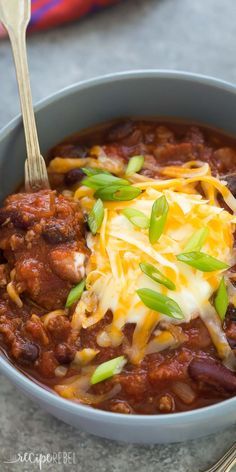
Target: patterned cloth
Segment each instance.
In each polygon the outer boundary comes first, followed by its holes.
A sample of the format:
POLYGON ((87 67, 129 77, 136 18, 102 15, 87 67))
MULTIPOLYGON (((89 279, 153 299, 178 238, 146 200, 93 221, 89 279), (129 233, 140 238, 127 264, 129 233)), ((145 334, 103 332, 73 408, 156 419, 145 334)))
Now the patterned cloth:
MULTIPOLYGON (((112 4, 118 3, 119 0, 31 0, 32 4, 32 14, 30 26, 30 30, 44 29, 65 23, 71 21, 73 21, 83 16, 97 11, 102 8, 112 4)), ((6 31, 0 26, 0 36, 4 36, 6 31)))

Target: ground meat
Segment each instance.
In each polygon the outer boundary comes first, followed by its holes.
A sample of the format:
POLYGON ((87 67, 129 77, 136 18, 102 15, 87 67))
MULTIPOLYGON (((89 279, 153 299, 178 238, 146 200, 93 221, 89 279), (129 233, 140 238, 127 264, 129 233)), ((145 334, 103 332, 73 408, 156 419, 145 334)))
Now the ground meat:
POLYGON ((30 335, 33 340, 36 341, 46 347, 49 343, 49 339, 45 329, 42 323, 39 318, 33 316, 33 317, 26 322, 25 327, 26 333, 30 335))
POLYGON ((8 265, 6 264, 0 264, 0 287, 4 287, 9 279, 9 272, 8 265))
POLYGON ((189 140, 192 144, 197 145, 204 145, 205 143, 205 139, 203 133, 200 129, 195 126, 191 126, 185 135, 184 139, 187 143, 189 140))
POLYGON ((183 379, 186 377, 186 373, 188 365, 192 357, 192 355, 190 351, 183 349, 179 352, 175 353, 166 358, 163 362, 150 362, 148 368, 148 373, 149 381, 153 384, 157 385, 161 382, 166 381, 171 381, 183 379))
POLYGON ((116 413, 129 414, 135 413, 131 407, 128 403, 129 402, 123 401, 114 401, 110 403, 110 410, 116 413))
POLYGON ((14 323, 6 317, 5 316, 1 316, 0 321, 0 335, 3 339, 4 342, 10 349, 12 345, 16 338, 15 332, 16 326, 14 326, 14 323))
POLYGON ((186 325, 185 329, 185 333, 188 337, 188 339, 185 343, 185 346, 191 346, 191 348, 205 349, 209 347, 211 344, 211 338, 208 331, 206 327, 200 318, 196 318, 196 319, 192 321, 190 325, 186 325))
POLYGON ((129 373, 120 374, 117 380, 121 385, 126 394, 131 397, 136 399, 141 399, 143 396, 148 387, 148 380, 146 372, 141 372, 132 374, 132 373, 133 372, 129 373))
POLYGON ((55 370, 58 366, 59 364, 56 359, 53 350, 51 350, 43 352, 38 362, 37 369, 41 376, 45 378, 51 378, 55 376, 55 370))
POLYGON ((8 261, 10 268, 14 268, 14 283, 19 293, 25 292, 35 302, 47 309, 63 307, 71 286, 78 283, 84 275, 84 267, 88 252, 85 246, 84 235, 83 217, 79 205, 52 191, 42 191, 34 194, 16 194, 7 198, 3 207, 0 211, 0 219, 3 225, 0 231, 0 248, 4 250, 4 256, 8 261))
POLYGON ((212 159, 217 169, 220 174, 228 173, 228 170, 231 169, 231 172, 236 171, 236 150, 226 147, 222 148, 215 151, 212 159))
POLYGON ((174 165, 178 163, 180 159, 184 162, 194 160, 193 149, 193 147, 191 143, 183 143, 179 144, 167 144, 164 146, 158 146, 155 151, 155 156, 158 162, 162 165, 174 165))
POLYGON ((158 410, 162 413, 171 413, 175 408, 175 402, 173 396, 169 394, 165 394, 160 397, 157 402, 157 406, 158 410))
POLYGON ((58 316, 53 318, 49 321, 47 326, 47 330, 50 334, 52 338, 59 342, 65 339, 67 339, 70 334, 72 329, 71 326, 70 322, 66 317, 62 316, 58 316))

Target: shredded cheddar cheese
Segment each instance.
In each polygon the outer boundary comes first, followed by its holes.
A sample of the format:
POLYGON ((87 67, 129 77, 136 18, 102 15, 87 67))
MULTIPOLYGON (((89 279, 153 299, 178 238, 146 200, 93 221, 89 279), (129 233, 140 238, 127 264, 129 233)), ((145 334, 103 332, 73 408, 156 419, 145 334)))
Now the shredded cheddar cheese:
MULTIPOLYGON (((212 176, 209 165, 194 160, 180 167, 172 166, 159 169, 159 173, 167 179, 152 179, 137 175, 132 176, 131 183, 142 190, 140 196, 130 201, 114 201, 104 202, 105 213, 102 225, 95 237, 88 233, 87 244, 91 251, 90 261, 87 270, 87 288, 77 306, 72 319, 72 327, 77 330, 92 326, 103 318, 109 309, 113 312, 113 318, 111 324, 105 327, 99 335, 106 346, 119 346, 124 340, 124 325, 131 323, 135 325, 131 346, 127 347, 127 355, 132 363, 138 364, 146 354, 175 346, 179 344, 169 330, 154 335, 159 323, 165 321, 174 325, 186 322, 200 316, 206 325, 220 357, 226 361, 231 357, 231 349, 228 343, 214 308, 210 303, 211 298, 217 289, 222 277, 222 271, 202 272, 177 260, 176 256, 183 252, 188 241, 195 232, 203 228, 209 228, 203 251, 209 255, 231 266, 235 265, 234 236, 236 221, 236 201, 224 182, 212 176), (140 211, 150 218, 151 210, 154 202, 163 195, 167 198, 169 210, 165 229, 159 240, 153 245, 149 242, 148 230, 135 227, 122 212, 124 208, 132 208, 140 211), (140 288, 148 288, 172 298, 180 307, 184 315, 184 320, 177 320, 148 309, 142 302, 135 291, 140 288), (153 265, 175 284, 176 290, 170 290, 166 287, 155 282, 142 272, 139 265, 144 262, 153 265), (221 207, 218 202, 219 194, 229 207, 229 212, 221 207), (88 308, 88 298, 96 300, 95 309, 90 312, 88 308)), ((95 201, 92 190, 81 186, 75 191, 74 198, 81 203, 83 210, 88 213, 95 201)), ((50 165, 53 171, 63 172, 56 167, 62 163, 57 157, 50 165)), ((66 163, 63 158, 63 169, 71 168, 72 159, 66 163)))

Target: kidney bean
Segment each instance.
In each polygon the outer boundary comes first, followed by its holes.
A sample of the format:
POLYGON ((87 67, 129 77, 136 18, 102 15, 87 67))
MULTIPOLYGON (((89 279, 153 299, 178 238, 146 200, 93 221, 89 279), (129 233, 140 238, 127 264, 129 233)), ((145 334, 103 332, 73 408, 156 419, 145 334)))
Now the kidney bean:
POLYGON ((211 359, 203 358, 195 358, 190 362, 188 369, 189 374, 194 380, 206 383, 213 386, 222 388, 226 391, 232 393, 236 393, 236 375, 231 371, 221 364, 211 359))
POLYGON ((231 173, 233 174, 227 174, 222 176, 222 179, 226 181, 228 185, 228 187, 232 194, 236 197, 236 173, 231 173))
POLYGON ((133 149, 133 152, 139 154, 143 154, 142 149, 146 149, 140 143, 140 142, 142 139, 142 134, 141 130, 137 129, 135 129, 131 134, 122 140, 122 145, 129 147, 131 147, 136 146, 135 151, 133 149))
POLYGON ((24 360, 32 362, 36 361, 37 358, 38 360, 39 354, 39 349, 37 345, 33 343, 27 341, 24 345, 23 349, 22 356, 24 360))
POLYGON ((134 123, 133 123, 130 121, 124 121, 126 122, 119 123, 112 126, 109 131, 107 137, 110 142, 123 140, 123 139, 127 137, 134 131, 135 127, 134 123))
POLYGON ((227 311, 226 318, 230 320, 231 321, 236 321, 236 309, 233 304, 230 304, 227 311))
POLYGON ((71 348, 68 344, 64 343, 63 343, 56 345, 55 356, 57 360, 60 364, 67 364, 73 361, 75 354, 75 349, 71 348))
POLYGON ((42 234, 43 237, 46 242, 53 245, 67 242, 71 241, 75 238, 76 234, 74 229, 62 222, 55 222, 51 221, 45 225, 42 234))
POLYGON ((53 149, 50 154, 50 159, 52 159, 55 157, 61 157, 78 158, 82 158, 86 157, 88 153, 88 149, 85 145, 81 144, 63 144, 59 145, 54 148, 53 149))
POLYGON ((74 168, 76 169, 72 169, 65 174, 64 179, 65 185, 70 186, 81 181, 85 176, 85 175, 81 169, 79 168, 74 168))
POLYGON ((83 158, 87 156, 88 154, 88 149, 85 145, 81 144, 77 144, 75 145, 70 157, 81 158, 83 158))
POLYGON ((229 343, 232 349, 236 349, 236 309, 231 303, 228 308, 224 324, 224 330, 227 337, 229 343))
POLYGON ((24 218, 23 214, 22 214, 16 210, 9 210, 5 208, 1 208, 0 211, 0 225, 2 225, 8 220, 13 224, 15 228, 26 230, 30 227, 31 223, 28 219, 24 218))
POLYGON ((21 361, 32 362, 34 362, 38 359, 39 355, 39 350, 38 346, 30 341, 26 341, 20 340, 15 339, 13 343, 11 348, 13 357, 21 361))
POLYGON ((233 350, 236 350, 236 340, 234 339, 228 338, 228 342, 230 346, 233 350))

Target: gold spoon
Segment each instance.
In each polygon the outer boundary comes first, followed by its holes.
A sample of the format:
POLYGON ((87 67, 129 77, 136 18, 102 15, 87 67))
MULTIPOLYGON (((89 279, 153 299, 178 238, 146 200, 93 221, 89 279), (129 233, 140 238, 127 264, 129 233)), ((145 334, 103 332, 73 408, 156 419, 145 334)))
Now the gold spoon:
POLYGON ((18 84, 21 106, 24 128, 27 153, 27 158, 25 164, 25 185, 26 191, 36 191, 42 189, 50 188, 48 178, 45 162, 40 152, 39 144, 34 113, 32 99, 27 59, 26 44, 26 29, 30 19, 31 13, 31 0, 0 0, 0 20, 7 31, 9 36, 12 48, 18 84))

